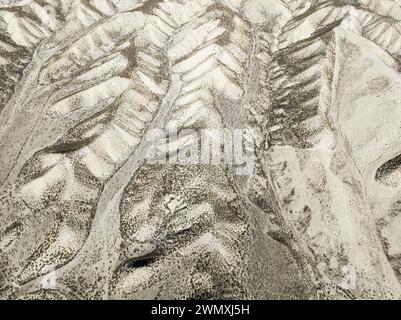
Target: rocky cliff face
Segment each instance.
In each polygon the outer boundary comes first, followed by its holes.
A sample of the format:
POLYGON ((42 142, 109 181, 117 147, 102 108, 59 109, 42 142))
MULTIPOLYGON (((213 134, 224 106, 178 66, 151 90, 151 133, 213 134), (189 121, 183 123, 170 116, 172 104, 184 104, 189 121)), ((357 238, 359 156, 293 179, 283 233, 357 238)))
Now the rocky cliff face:
POLYGON ((401 106, 401 3, 396 0, 51 0, 0 1, 0 297, 4 299, 114 299, 198 299, 202 298, 241 299, 392 299, 401 298, 401 106))

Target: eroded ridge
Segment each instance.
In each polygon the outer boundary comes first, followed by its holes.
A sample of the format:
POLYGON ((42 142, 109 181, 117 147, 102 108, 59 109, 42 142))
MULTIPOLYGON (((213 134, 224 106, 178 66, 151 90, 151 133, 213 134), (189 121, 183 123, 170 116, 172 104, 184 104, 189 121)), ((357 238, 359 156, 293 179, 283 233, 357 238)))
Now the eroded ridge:
POLYGON ((401 152, 399 116, 401 7, 396 0, 130 0, 33 0, 3 2, 0 10, 0 297, 10 299, 64 298, 71 299, 199 299, 400 298, 400 209, 399 160, 401 152), (219 156, 224 152, 219 133, 241 129, 240 143, 252 164, 251 169, 238 176, 242 164, 219 156), (174 155, 190 154, 204 142, 198 138, 207 131, 208 142, 216 142, 214 162, 173 162, 174 155), (168 153, 155 162, 149 161, 149 150, 168 153), (170 136, 159 139, 155 150, 154 132, 167 132, 170 136))

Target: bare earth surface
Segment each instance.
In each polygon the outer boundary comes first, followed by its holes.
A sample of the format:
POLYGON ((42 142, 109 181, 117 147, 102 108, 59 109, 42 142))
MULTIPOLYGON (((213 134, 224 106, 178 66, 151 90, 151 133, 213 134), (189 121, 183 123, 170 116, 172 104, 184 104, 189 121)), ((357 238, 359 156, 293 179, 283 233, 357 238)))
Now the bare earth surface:
POLYGON ((401 0, 0 0, 0 299, 401 299, 401 0), (206 129, 245 131, 241 147, 252 149, 253 170, 240 175, 241 163, 222 161, 217 164, 149 161, 149 153, 154 146, 148 135, 157 129, 180 133, 177 140, 166 139, 155 149, 168 151, 169 159, 176 152, 198 147, 198 135, 206 129))

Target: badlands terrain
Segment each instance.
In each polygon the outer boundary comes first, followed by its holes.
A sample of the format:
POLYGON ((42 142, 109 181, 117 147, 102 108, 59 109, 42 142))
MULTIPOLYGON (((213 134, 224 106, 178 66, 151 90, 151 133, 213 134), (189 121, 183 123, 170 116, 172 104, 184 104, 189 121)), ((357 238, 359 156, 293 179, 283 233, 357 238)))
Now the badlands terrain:
POLYGON ((0 0, 0 299, 401 299, 401 0, 0 0), (212 143, 218 141, 213 155, 222 161, 171 161, 176 154, 189 154, 205 141, 197 139, 205 132, 212 143), (246 155, 245 162, 218 158, 223 145, 219 139, 220 132, 241 132, 234 146, 246 155), (177 138, 150 139, 157 132, 179 133, 177 138))

